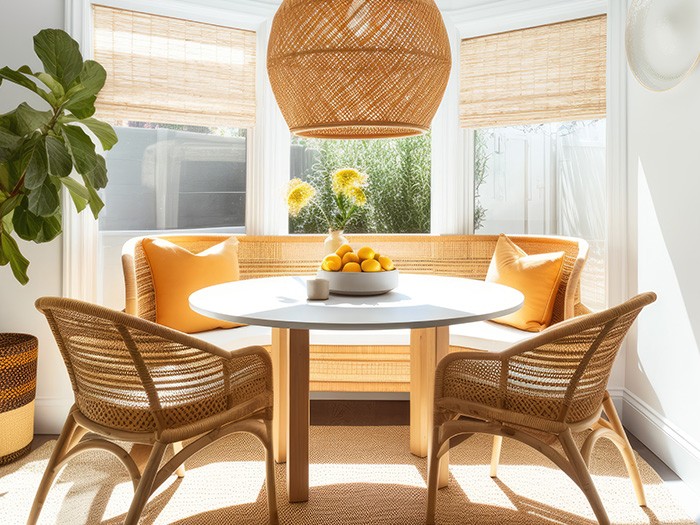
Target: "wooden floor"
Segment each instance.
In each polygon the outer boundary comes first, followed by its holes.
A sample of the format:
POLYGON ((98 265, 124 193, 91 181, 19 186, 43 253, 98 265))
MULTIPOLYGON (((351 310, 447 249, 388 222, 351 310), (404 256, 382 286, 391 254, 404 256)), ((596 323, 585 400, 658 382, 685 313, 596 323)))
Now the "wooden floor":
MULTIPOLYGON (((371 426, 394 425, 408 425, 410 416, 409 402, 400 400, 369 400, 365 401, 351 400, 311 400, 311 424, 321 426, 371 426)), ((658 474, 664 481, 678 502, 696 522, 700 525, 700 498, 664 463, 635 437, 628 432, 631 445, 658 474)), ((35 435, 32 448, 35 449, 51 439, 56 439, 57 435, 35 435)))

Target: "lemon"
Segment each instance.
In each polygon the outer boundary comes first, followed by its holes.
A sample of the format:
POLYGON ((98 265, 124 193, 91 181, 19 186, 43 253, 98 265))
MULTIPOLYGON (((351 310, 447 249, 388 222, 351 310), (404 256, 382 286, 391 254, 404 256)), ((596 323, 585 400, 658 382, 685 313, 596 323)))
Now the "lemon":
POLYGON ((350 245, 346 243, 342 245, 336 250, 335 254, 342 258, 347 253, 353 252, 353 250, 350 245))
POLYGON ((355 262, 348 262, 343 266, 342 271, 343 272, 361 272, 361 268, 359 263, 355 262))
POLYGON ((381 256, 380 254, 375 252, 374 256, 373 258, 378 261, 379 261, 381 256))
POLYGON ((357 253, 358 256, 360 260, 366 260, 373 259, 375 253, 373 249, 369 246, 365 246, 365 247, 360 248, 357 253))
POLYGON ((358 255, 352 252, 348 252, 343 255, 342 256, 342 264, 345 265, 350 262, 359 263, 360 261, 358 255))
POLYGON ((389 257, 385 256, 380 256, 378 260, 380 264, 382 269, 388 271, 396 269, 393 262, 389 257))
POLYGON ((339 271, 342 266, 342 260, 338 255, 334 254, 329 254, 323 259, 322 263, 321 268, 326 271, 339 271))
POLYGON ((380 272, 382 269, 380 263, 372 258, 364 260, 361 264, 361 268, 363 272, 380 272))

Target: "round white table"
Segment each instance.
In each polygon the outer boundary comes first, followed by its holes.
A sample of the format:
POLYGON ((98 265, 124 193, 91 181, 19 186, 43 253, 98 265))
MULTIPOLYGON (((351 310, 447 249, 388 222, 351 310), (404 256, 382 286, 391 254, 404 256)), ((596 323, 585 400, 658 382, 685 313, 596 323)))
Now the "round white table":
MULTIPOLYGON (((410 386, 411 452, 424 458, 427 454, 428 437, 431 430, 433 386, 436 363, 449 352, 449 325, 492 319, 518 310, 523 302, 523 295, 518 290, 492 283, 454 277, 400 274, 398 287, 386 294, 375 296, 352 296, 332 295, 326 301, 311 301, 306 298, 306 277, 274 277, 231 282, 202 289, 189 296, 192 310, 207 316, 231 322, 273 327, 272 352, 274 383, 274 406, 273 439, 277 462, 287 462, 287 483, 290 502, 308 501, 309 401, 309 329, 362 330, 411 329, 411 381, 410 386)), ((446 470, 441 477, 446 483, 446 470)))

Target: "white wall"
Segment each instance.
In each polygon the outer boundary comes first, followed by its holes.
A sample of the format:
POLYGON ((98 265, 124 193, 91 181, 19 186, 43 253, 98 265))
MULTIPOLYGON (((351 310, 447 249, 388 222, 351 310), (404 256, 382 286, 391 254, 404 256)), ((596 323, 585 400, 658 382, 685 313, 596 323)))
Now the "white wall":
POLYGON ((658 93, 646 90, 630 74, 628 89, 628 112, 629 124, 628 163, 630 190, 630 224, 636 224, 636 231, 631 231, 632 247, 630 258, 630 287, 632 291, 654 290, 658 295, 658 301, 643 312, 638 324, 637 345, 630 344, 626 358, 624 423, 700 494, 700 312, 700 275, 698 268, 700 257, 700 102, 700 69, 696 69, 686 81, 668 92, 658 93))
MULTIPOLYGON (((45 319, 34 307, 34 301, 42 295, 60 295, 62 290, 62 247, 60 238, 48 244, 39 245, 24 242, 19 246, 31 263, 29 269, 30 283, 23 287, 15 281, 8 267, 0 267, 0 332, 21 332, 33 334, 39 338, 39 356, 37 390, 36 432, 57 431, 61 426, 72 397, 68 376, 45 319)), ((41 65, 33 52, 32 37, 43 28, 64 28, 64 0, 14 0, 0 4, 0 66, 18 67, 27 63, 34 69, 40 69, 41 65)), ((0 114, 12 110, 22 101, 27 101, 38 107, 44 102, 37 97, 6 82, 0 87, 0 114)))

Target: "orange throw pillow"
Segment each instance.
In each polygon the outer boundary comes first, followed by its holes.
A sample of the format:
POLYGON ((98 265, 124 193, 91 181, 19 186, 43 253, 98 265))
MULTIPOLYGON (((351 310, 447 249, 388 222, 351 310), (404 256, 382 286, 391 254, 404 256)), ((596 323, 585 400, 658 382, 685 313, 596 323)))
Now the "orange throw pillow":
POLYGON ((156 316, 156 323, 187 333, 193 333, 220 328, 232 328, 240 325, 207 317, 193 311, 189 305, 189 296, 196 291, 206 287, 239 279, 238 256, 238 241, 234 236, 225 241, 196 254, 168 241, 157 238, 144 238, 142 242, 143 248, 150 267, 155 290, 156 316))
POLYGON ((529 255, 502 233, 497 243, 485 281, 509 286, 518 290, 525 296, 523 306, 516 312, 493 320, 493 321, 527 331, 538 332, 546 328, 551 322, 554 304, 562 274, 565 252, 559 252, 529 255))

